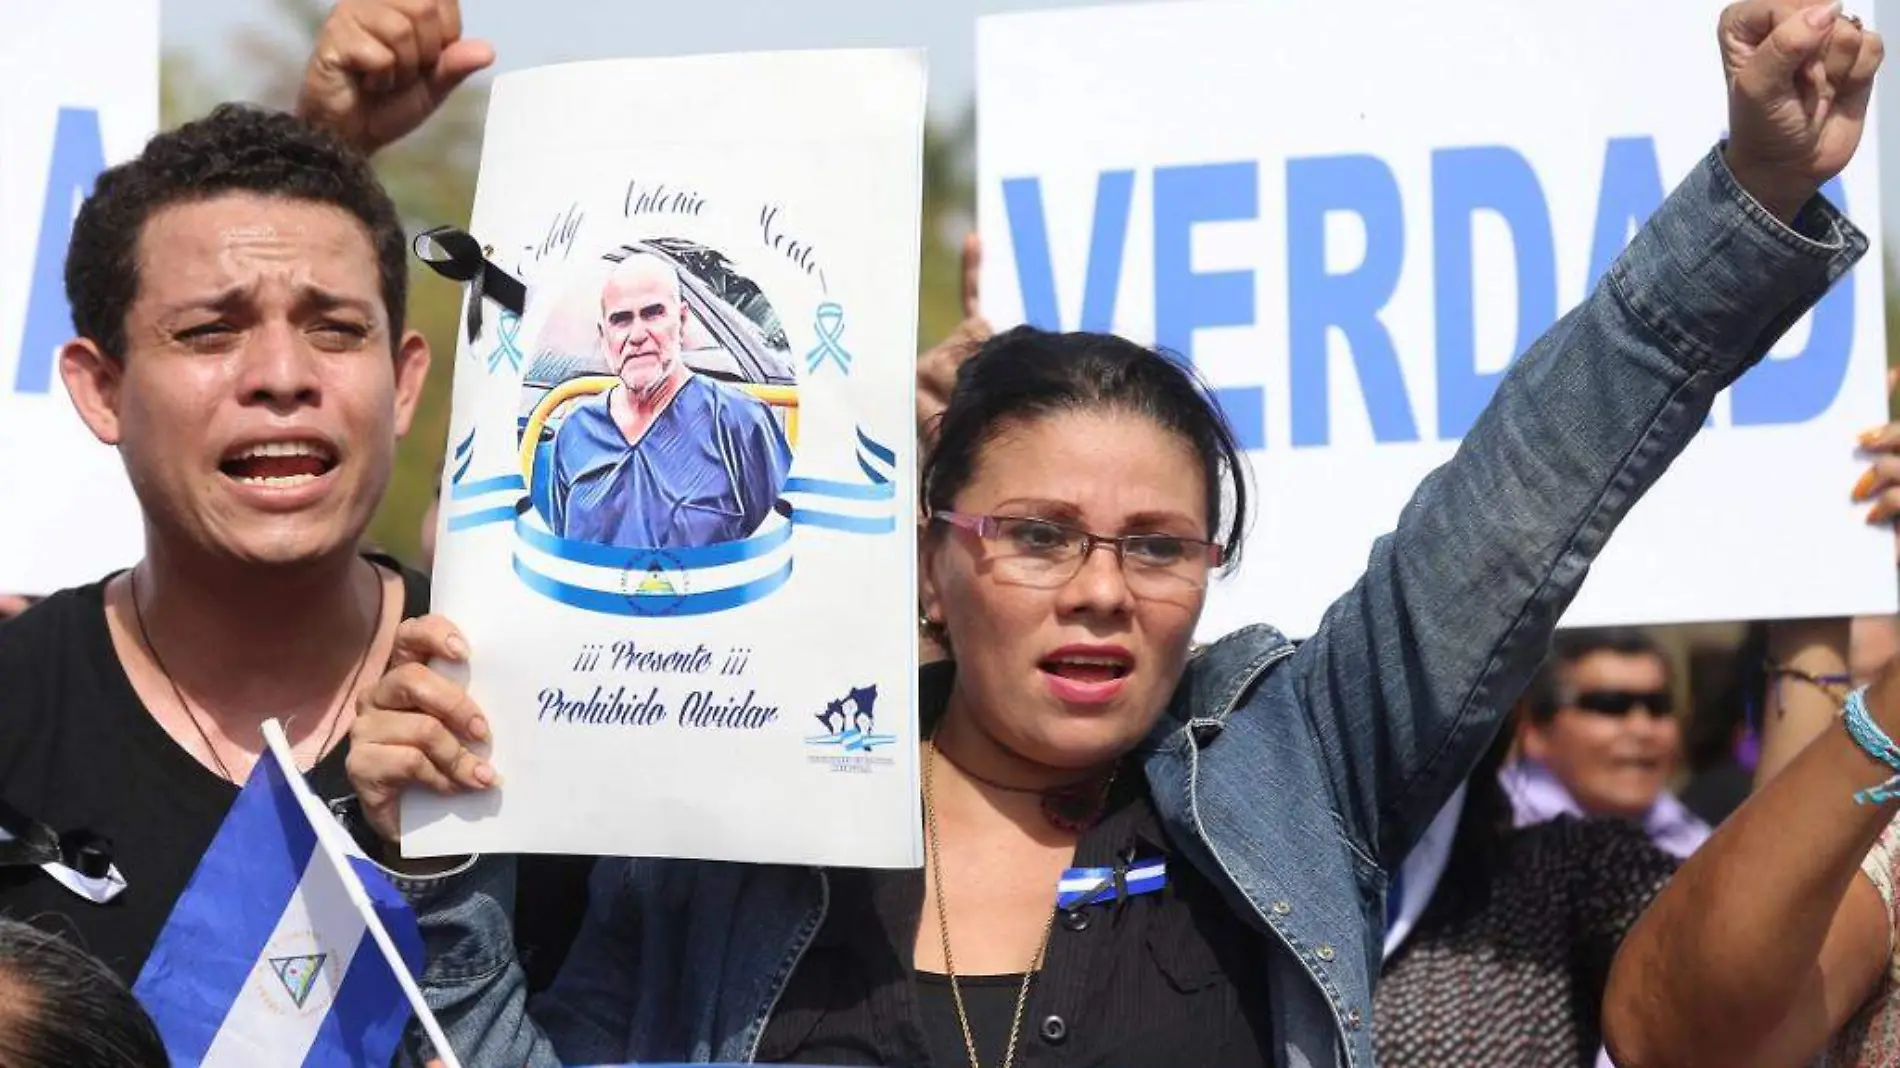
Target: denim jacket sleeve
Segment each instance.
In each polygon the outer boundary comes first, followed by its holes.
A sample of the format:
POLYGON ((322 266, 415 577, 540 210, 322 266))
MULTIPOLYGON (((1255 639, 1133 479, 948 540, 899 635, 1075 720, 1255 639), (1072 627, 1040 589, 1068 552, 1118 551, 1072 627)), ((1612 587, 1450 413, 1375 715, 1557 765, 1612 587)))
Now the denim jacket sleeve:
MULTIPOLYGON (((512 856, 484 856, 455 871, 426 878, 412 878, 385 871, 415 911, 424 945, 425 965, 417 983, 461 1064, 519 1064, 527 1068, 558 1068, 559 1062, 546 1038, 535 1031, 525 1012, 526 978, 514 955, 512 929, 516 866, 512 856)), ((435 1055, 431 1045, 413 1024, 397 1068, 418 1068, 435 1055)))
MULTIPOLYGON (((428 959, 419 985, 462 1064, 558 1068, 562 1065, 624 1062, 635 997, 632 966, 606 958, 635 950, 638 926, 624 920, 619 867, 611 862, 597 865, 590 887, 591 904, 555 987, 538 1000, 530 1017, 525 975, 514 955, 512 922, 516 862, 510 857, 483 857, 457 873, 428 879, 393 878, 417 913, 428 959)), ((402 1068, 417 1068, 430 1055, 425 1043, 416 1042, 400 1061, 402 1068)))
POLYGON ((1700 429, 1716 395, 1744 372, 1866 252, 1867 239, 1819 196, 1809 202, 1792 230, 1764 211, 1733 179, 1717 147, 1675 189, 1585 301, 1555 324, 1512 367, 1454 457, 1422 481, 1392 532, 1377 540, 1360 581, 1329 608, 1316 632, 1289 663, 1304 711, 1323 751, 1347 831, 1388 870, 1397 865, 1480 755, 1548 649, 1549 638, 1614 527, 1700 429))

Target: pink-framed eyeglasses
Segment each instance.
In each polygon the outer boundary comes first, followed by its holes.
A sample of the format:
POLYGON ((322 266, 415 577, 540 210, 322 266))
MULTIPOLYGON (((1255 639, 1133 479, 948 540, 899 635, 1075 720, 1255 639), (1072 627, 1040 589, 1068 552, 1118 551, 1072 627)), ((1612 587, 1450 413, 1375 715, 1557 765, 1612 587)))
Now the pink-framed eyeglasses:
POLYGON ((937 511, 931 519, 969 532, 986 543, 998 578, 1016 584, 1047 588, 1066 584, 1080 572, 1083 563, 1098 545, 1111 548, 1117 556, 1130 589, 1139 594, 1205 586, 1211 569, 1219 566, 1224 556, 1222 545, 1205 540, 1164 533, 1101 535, 1071 525, 1035 517, 937 511))

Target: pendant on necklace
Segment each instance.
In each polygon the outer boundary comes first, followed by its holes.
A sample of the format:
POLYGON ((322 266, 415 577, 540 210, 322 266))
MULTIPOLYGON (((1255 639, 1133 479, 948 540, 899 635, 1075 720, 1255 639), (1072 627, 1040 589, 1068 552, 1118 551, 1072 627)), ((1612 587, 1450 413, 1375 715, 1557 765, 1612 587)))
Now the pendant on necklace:
POLYGON ((1064 789, 1045 791, 1041 797, 1041 809, 1046 819, 1055 827, 1066 832, 1079 833, 1087 830, 1100 816, 1107 790, 1093 784, 1064 789))

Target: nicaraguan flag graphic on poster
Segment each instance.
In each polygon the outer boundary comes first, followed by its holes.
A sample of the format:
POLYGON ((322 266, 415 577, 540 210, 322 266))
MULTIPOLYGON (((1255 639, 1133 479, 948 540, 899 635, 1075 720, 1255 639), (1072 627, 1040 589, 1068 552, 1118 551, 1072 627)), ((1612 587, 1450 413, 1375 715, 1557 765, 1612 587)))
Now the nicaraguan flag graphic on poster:
MULTIPOLYGON (((135 985, 135 993, 152 1015, 176 1067, 387 1065, 420 998, 412 977, 421 970, 423 949, 414 914, 378 868, 366 859, 298 773, 281 730, 274 720, 264 728, 269 750, 256 766, 174 909, 135 985)), ((422 1007, 424 1029, 436 1037, 441 1033, 422 1007)))

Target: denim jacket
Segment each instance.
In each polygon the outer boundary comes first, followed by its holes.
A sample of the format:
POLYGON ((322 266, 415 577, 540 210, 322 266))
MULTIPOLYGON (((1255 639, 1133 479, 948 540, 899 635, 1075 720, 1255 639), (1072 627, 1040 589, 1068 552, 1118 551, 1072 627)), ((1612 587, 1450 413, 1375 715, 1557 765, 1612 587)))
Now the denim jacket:
MULTIPOLYGON (((1377 974, 1387 876, 1466 777, 1546 651, 1551 632, 1612 530, 1703 424, 1715 396, 1757 360, 1868 248, 1864 236, 1819 197, 1790 230, 1764 211, 1734 181, 1716 148, 1672 193, 1590 295, 1517 360, 1454 457, 1422 482, 1391 533, 1376 541, 1362 578, 1329 609, 1313 637, 1296 647, 1269 626, 1244 628, 1195 655, 1152 736, 1144 770, 1159 813, 1181 856, 1227 892, 1233 909, 1264 933, 1276 1063, 1284 1068, 1372 1065, 1371 990, 1377 974)), ((397 880, 418 910, 430 956, 421 984, 463 1063, 473 1068, 668 1061, 750 1061, 787 981, 826 915, 830 887, 819 868, 660 860, 605 859, 594 874, 592 905, 559 980, 529 1009, 511 946, 512 860, 486 856, 433 880, 397 880)))

